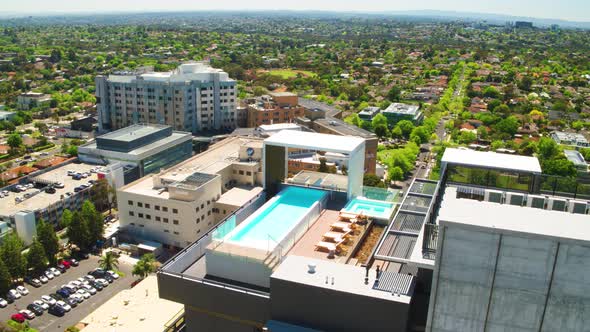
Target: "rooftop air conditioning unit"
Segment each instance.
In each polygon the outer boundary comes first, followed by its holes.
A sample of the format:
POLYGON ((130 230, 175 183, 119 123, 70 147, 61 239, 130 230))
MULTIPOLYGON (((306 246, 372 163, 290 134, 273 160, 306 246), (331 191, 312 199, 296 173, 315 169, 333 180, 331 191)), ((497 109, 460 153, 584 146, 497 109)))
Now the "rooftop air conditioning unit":
POLYGON ((529 207, 541 209, 545 209, 545 202, 546 198, 543 196, 532 195, 528 195, 526 205, 529 207))
POLYGON ((518 206, 522 206, 524 205, 525 195, 526 194, 518 193, 506 193, 506 203, 512 205, 518 206))
POLYGON ((504 194, 502 191, 492 190, 485 190, 484 199, 485 201, 498 203, 501 204, 503 203, 503 198, 504 194))
POLYGON ((548 201, 547 208, 548 210, 561 211, 566 211, 567 209, 567 201, 566 199, 554 198, 549 198, 548 201))
POLYGON ((569 203, 569 209, 568 209, 571 213, 580 214, 587 214, 588 212, 588 203, 584 201, 580 201, 570 200, 569 203))

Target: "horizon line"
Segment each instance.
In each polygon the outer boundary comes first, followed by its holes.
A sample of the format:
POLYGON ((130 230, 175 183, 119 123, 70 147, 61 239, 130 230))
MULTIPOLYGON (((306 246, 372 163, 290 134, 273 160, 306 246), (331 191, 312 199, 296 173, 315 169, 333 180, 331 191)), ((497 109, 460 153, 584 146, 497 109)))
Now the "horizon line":
POLYGON ((5 18, 20 18, 15 16, 28 16, 49 17, 59 15, 72 16, 90 14, 94 13, 103 15, 116 14, 131 14, 154 13, 186 13, 209 12, 285 12, 311 13, 314 12, 321 13, 359 14, 387 16, 397 15, 420 16, 437 16, 433 13, 440 13, 442 17, 446 14, 450 14, 465 15, 456 17, 475 19, 474 15, 484 15, 531 19, 536 20, 550 20, 571 23, 590 23, 590 21, 584 21, 561 18, 541 17, 505 14, 494 12, 481 12, 433 9, 386 10, 388 11, 366 10, 337 10, 315 9, 260 9, 245 8, 241 9, 189 9, 185 10, 179 9, 156 9, 134 10, 133 9, 116 11, 110 10, 91 9, 75 10, 60 10, 36 12, 34 11, 16 11, 0 13, 0 19, 5 18), (419 13, 424 11, 424 15, 419 13))

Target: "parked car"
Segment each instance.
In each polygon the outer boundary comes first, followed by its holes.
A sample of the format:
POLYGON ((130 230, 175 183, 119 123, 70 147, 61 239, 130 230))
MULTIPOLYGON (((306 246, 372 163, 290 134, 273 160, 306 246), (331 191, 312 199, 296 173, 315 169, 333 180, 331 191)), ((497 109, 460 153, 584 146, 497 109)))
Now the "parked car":
POLYGON ((50 307, 55 305, 57 301, 54 298, 47 295, 43 295, 41 298, 42 301, 50 306, 50 307))
POLYGON ((17 291, 14 289, 10 289, 8 292, 8 296, 13 298, 14 299, 19 299, 21 298, 21 294, 17 291))
POLYGON ((50 267, 52 268, 49 268, 50 272, 55 276, 60 276, 61 274, 61 272, 55 268, 54 267, 50 267))
POLYGON ((106 273, 105 271, 99 268, 98 268, 94 270, 89 272, 88 274, 89 274, 96 278, 103 278, 106 273))
POLYGON ((20 285, 22 286, 17 286, 16 289, 22 296, 25 296, 29 294, 28 288, 27 290, 24 286, 20 285))
POLYGON ((54 194, 56 193, 56 189, 52 187, 46 187, 44 191, 46 191, 44 192, 50 194, 54 194))
POLYGON ((59 306, 63 308, 66 312, 69 312, 71 310, 71 306, 63 301, 62 302, 61 300, 56 302, 55 306, 59 306))
POLYGON ((5 299, 1 298, 0 299, 0 307, 3 308, 7 306, 8 304, 8 303, 5 299))
POLYGON ((49 308, 48 312, 53 315, 60 317, 64 316, 66 312, 62 307, 55 305, 54 305, 49 308))
POLYGON ((69 263, 73 266, 78 266, 79 264, 79 263, 76 259, 72 258, 70 260, 69 258, 69 263))
POLYGON ((75 293, 77 291, 77 287, 74 286, 76 285, 68 284, 67 285, 63 285, 62 288, 66 288, 70 293, 75 293))
POLYGON ((37 316, 39 316, 43 315, 44 310, 43 307, 34 303, 32 303, 27 306, 27 309, 31 311, 37 316))
POLYGON ((83 289, 80 289, 75 293, 78 294, 84 297, 84 299, 86 299, 90 298, 91 294, 87 292, 83 289))
POLYGON ((82 288, 83 289, 86 291, 91 295, 95 295, 97 292, 97 290, 89 284, 89 281, 88 283, 83 285, 82 288))
POLYGON ((25 277, 25 282, 32 286, 37 288, 42 286, 41 280, 37 279, 38 278, 33 278, 27 277, 26 279, 25 277))
POLYGON ((95 280, 96 281, 91 281, 89 284, 93 287, 98 291, 102 291, 104 287, 101 283, 95 280))
POLYGON ((84 302, 85 298, 82 295, 78 294, 74 294, 70 296, 70 298, 75 300, 76 301, 78 302, 76 303, 80 303, 84 302))
POLYGON ((58 182, 54 184, 54 187, 59 189, 63 189, 65 186, 62 182, 58 182))
POLYGON ((76 308, 79 302, 79 301, 72 296, 67 299, 63 300, 72 308, 76 308))
POLYGON ((109 284, 107 280, 100 278, 95 281, 99 283, 104 287, 107 287, 109 284))
POLYGON ((82 286, 82 282, 81 282, 77 280, 74 280, 69 283, 73 285, 77 288, 75 289, 77 289, 81 287, 82 286))
POLYGON ((73 293, 68 290, 68 289, 64 287, 57 290, 56 293, 58 295, 62 298, 67 298, 73 293))
POLYGON ((103 277, 103 280, 104 278, 107 282, 111 283, 115 280, 114 279, 110 274, 106 273, 105 273, 103 277))
POLYGON ((19 313, 23 315, 26 319, 31 320, 35 318, 36 317, 35 313, 30 310, 26 309, 22 309, 24 310, 20 310, 19 313))
POLYGON ((54 279, 55 276, 54 275, 50 270, 46 270, 48 271, 45 271, 45 276, 50 280, 54 279))
POLYGON ((119 275, 115 272, 111 270, 107 270, 109 271, 106 271, 109 276, 116 280, 117 279, 119 278, 119 275))
POLYGON ((88 281, 95 281, 95 278, 91 275, 87 275, 82 278, 86 279, 88 281))
POLYGON ((60 264, 59 263, 56 267, 57 270, 61 272, 59 273, 63 273, 62 274, 66 272, 67 269, 66 269, 64 265, 60 264))
POLYGON ((34 304, 41 307, 43 310, 47 310, 49 309, 49 305, 41 300, 37 300, 33 301, 33 303, 34 304))
POLYGON ((13 314, 11 317, 12 320, 17 322, 20 323, 25 323, 23 322, 27 319, 20 313, 15 313, 17 314, 13 314))
POLYGON ((71 263, 67 260, 61 260, 59 263, 59 264, 64 266, 67 270, 68 269, 71 267, 71 263))
POLYGON ((77 193, 81 191, 82 191, 83 188, 82 188, 79 186, 74 188, 74 192, 77 193))
POLYGON ((38 279, 42 282, 40 283, 46 284, 44 283, 48 283, 49 279, 44 275, 42 275, 44 274, 40 275, 38 279))

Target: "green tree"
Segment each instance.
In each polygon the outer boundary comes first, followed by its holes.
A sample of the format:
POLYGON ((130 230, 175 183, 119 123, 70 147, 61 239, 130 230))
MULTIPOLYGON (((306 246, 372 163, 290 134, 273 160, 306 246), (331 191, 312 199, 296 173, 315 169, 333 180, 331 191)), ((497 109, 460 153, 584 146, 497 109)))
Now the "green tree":
POLYGON ((385 185, 381 179, 382 178, 380 178, 374 174, 369 173, 365 173, 363 179, 363 186, 384 188, 386 186, 385 185))
POLYGON ((99 263, 100 268, 101 268, 105 270, 117 270, 118 266, 118 259, 114 252, 110 251, 108 251, 100 258, 99 263))
POLYGON ((396 125, 396 127, 399 127, 402 133, 403 137, 404 137, 408 138, 414 128, 414 124, 411 121, 407 120, 400 120, 396 125))
POLYGON ((138 276, 142 279, 146 277, 151 273, 155 271, 156 267, 156 262, 155 258, 153 254, 144 254, 140 259, 134 266, 132 271, 132 275, 138 276))
POLYGON ((427 129, 423 126, 418 126, 420 127, 415 127, 412 131, 410 135, 410 140, 414 142, 418 145, 423 144, 428 142, 429 137, 429 133, 427 129))
POLYGON ((398 138, 398 139, 403 137, 403 133, 401 128, 399 126, 395 126, 391 131, 391 136, 394 138, 398 138))
POLYGON ((402 169, 400 167, 396 166, 388 170, 388 180, 391 181, 400 181, 404 179, 404 173, 402 169))
POLYGON ((90 237, 89 230, 87 222, 82 217, 78 211, 74 211, 71 222, 67 229, 66 233, 68 237, 70 242, 74 244, 84 251, 90 249, 90 237))
POLYGON ((11 277, 13 280, 18 279, 24 277, 26 270, 26 263, 25 259, 22 254, 22 252, 24 245, 22 241, 16 233, 11 233, 5 237, 3 242, 0 248, 0 256, 8 269, 11 277))
POLYGON ((26 258, 28 269, 32 271, 35 276, 43 272, 47 267, 47 260, 43 246, 37 239, 34 239, 29 248, 27 255, 27 260, 26 258))
POLYGON ((383 114, 379 113, 371 120, 373 128, 377 128, 376 127, 381 125, 387 127, 388 125, 388 121, 387 119, 383 114))
POLYGON ((92 202, 94 203, 98 210, 103 211, 108 207, 109 211, 109 214, 111 214, 112 208, 116 200, 116 192, 114 188, 109 184, 107 180, 103 178, 98 180, 92 187, 91 192, 92 202))
POLYGON ((35 128, 36 128, 43 134, 45 134, 48 130, 48 125, 43 122, 38 121, 34 123, 35 128))
POLYGON ((374 129, 375 134, 380 138, 387 137, 389 133, 386 125, 378 124, 380 125, 375 126, 374 129))
POLYGON ((67 227, 71 224, 73 216, 71 211, 68 209, 64 209, 63 213, 62 214, 60 225, 62 228, 66 228, 67 227))
MULTIPOLYGON (((37 226, 37 238, 43 247, 45 255, 47 259, 51 265, 55 265, 57 262, 57 255, 59 252, 59 240, 56 234, 54 227, 50 224, 41 219, 37 226)), ((62 213, 62 218, 67 212, 71 219, 71 213, 67 209, 62 213)))
POLYGON ((318 170, 320 172, 325 173, 329 172, 328 165, 327 167, 327 162, 326 158, 322 157, 320 157, 319 160, 320 164, 318 170))
POLYGON ((12 281, 9 270, 8 269, 3 260, 0 260, 0 294, 7 294, 8 290, 10 289, 12 285, 12 281))
POLYGON ((88 200, 84 200, 81 210, 81 216, 84 221, 87 225, 89 238, 89 245, 91 246, 95 244, 99 240, 103 238, 104 232, 104 225, 103 220, 101 215, 95 208, 94 204, 88 200))
POLYGON ((23 143, 22 137, 17 133, 13 133, 8 137, 7 142, 7 144, 13 149, 18 149, 23 143))
POLYGON ((400 100, 401 96, 401 89, 399 86, 395 85, 388 91, 387 96, 388 99, 393 102, 398 101, 400 100))
POLYGON ((461 131, 458 137, 457 138, 458 143, 463 144, 469 144, 476 140, 477 138, 476 134, 473 133, 469 131, 461 131))
POLYGON ((544 159, 550 159, 556 156, 559 152, 559 147, 556 142, 552 139, 547 137, 542 137, 539 141, 538 146, 538 150, 541 158, 544 159))
POLYGON ((495 130, 501 133, 504 133, 509 135, 512 136, 516 133, 519 127, 519 121, 516 117, 512 116, 509 117, 501 120, 494 126, 495 130))

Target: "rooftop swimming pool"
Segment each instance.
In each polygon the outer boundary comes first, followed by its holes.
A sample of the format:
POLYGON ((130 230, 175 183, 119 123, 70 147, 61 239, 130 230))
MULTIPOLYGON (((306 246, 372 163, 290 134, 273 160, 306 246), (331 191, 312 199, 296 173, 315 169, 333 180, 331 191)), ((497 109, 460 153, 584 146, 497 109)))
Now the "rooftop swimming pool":
POLYGON ((270 245, 275 246, 288 236, 310 213, 315 204, 327 197, 327 192, 320 190, 297 187, 287 187, 266 203, 229 233, 226 235, 225 240, 237 244, 250 247, 267 250, 272 249, 270 245))
POLYGON ((360 197, 356 197, 348 202, 343 210, 350 213, 358 214, 362 214, 370 217, 382 219, 389 219, 393 213, 394 207, 393 203, 368 199, 360 197))

